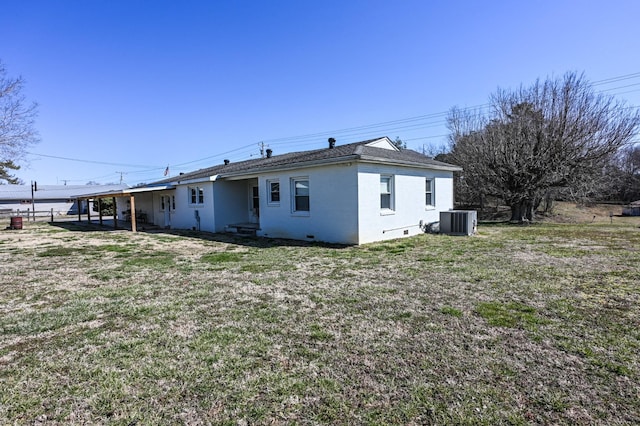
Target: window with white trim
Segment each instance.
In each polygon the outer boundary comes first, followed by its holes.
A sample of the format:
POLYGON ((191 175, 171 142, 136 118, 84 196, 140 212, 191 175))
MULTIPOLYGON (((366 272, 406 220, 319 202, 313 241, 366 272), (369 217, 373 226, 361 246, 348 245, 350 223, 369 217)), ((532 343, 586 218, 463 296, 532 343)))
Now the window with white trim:
POLYGON ((189 204, 194 205, 204 204, 204 192, 203 188, 199 187, 189 187, 189 204))
POLYGON ((428 207, 435 207, 435 180, 432 178, 426 178, 425 181, 425 205, 428 207))
POLYGON ((383 210, 393 210, 393 176, 387 175, 380 175, 380 208, 383 210))
POLYGON ((304 178, 292 178, 292 210, 295 214, 295 212, 310 212, 310 202, 309 181, 306 177, 304 178))
POLYGON ((267 180, 267 184, 268 204, 271 205, 279 205, 280 201, 280 187, 279 180, 267 180))

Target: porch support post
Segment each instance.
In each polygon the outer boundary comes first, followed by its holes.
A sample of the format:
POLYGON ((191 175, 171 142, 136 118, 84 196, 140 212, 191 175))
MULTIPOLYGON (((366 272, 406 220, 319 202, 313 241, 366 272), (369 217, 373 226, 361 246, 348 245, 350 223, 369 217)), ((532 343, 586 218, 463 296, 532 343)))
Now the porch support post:
POLYGON ((113 211, 114 229, 117 229, 117 210, 116 197, 112 197, 113 211))
POLYGON ((133 195, 130 195, 130 200, 131 218, 131 222, 132 232, 137 232, 136 220, 135 199, 133 195))
POLYGON ((98 198, 98 206, 99 220, 99 224, 102 225, 103 225, 103 221, 102 206, 102 198, 98 198))
POLYGON ((90 200, 88 197, 87 202, 87 216, 88 222, 90 225, 91 221, 91 211, 90 200))
POLYGON ((78 221, 81 222, 82 220, 81 216, 81 212, 82 204, 81 206, 82 201, 81 198, 77 198, 76 201, 78 212, 78 221))

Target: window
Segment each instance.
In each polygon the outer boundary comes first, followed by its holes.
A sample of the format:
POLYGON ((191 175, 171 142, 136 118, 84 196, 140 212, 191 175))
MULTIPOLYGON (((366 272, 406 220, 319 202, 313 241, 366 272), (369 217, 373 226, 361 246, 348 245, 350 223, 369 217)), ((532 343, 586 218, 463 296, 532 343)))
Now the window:
POLYGON ((172 205, 171 209, 174 210, 175 210, 175 196, 171 196, 171 207, 172 205))
POLYGON ((296 178, 292 179, 293 205, 293 212, 310 212, 309 186, 309 182, 308 178, 296 178))
POLYGON ((190 199, 190 204, 203 204, 204 202, 204 192, 203 188, 199 187, 189 187, 190 199))
POLYGON ((280 201, 280 188, 278 180, 268 180, 267 182, 268 204, 274 205, 278 205, 280 201))
POLYGON ((393 210, 393 198, 392 194, 393 188, 393 176, 380 176, 380 205, 381 209, 386 210, 393 210))
POLYGON ((434 179, 430 178, 426 178, 425 183, 425 203, 427 207, 434 207, 435 205, 434 181, 434 179))

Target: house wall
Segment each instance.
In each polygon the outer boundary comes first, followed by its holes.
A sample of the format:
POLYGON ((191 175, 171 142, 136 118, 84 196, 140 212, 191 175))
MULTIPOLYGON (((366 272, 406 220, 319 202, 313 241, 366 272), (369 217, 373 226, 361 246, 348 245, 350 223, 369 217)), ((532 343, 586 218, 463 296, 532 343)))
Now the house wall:
POLYGON ((251 181, 255 183, 258 179, 249 179, 251 180, 228 181, 219 181, 215 182, 213 187, 214 199, 214 203, 217 208, 215 219, 215 232, 223 232, 228 225, 248 222, 249 218, 249 189, 251 181))
POLYGON ((214 188, 214 182, 199 182, 201 183, 187 185, 187 184, 177 186, 175 190, 176 202, 176 208, 175 213, 171 219, 171 227, 177 229, 193 229, 211 232, 215 232, 214 195, 213 186, 214 188), (203 188, 204 192, 204 203, 196 205, 190 203, 189 187, 196 186, 203 188), (197 211, 200 218, 199 223, 196 218, 195 213, 197 211))
POLYGON ((358 213, 359 233, 358 244, 416 235, 423 232, 419 225, 421 220, 425 223, 437 222, 439 218, 439 212, 453 209, 453 177, 452 172, 417 169, 405 167, 377 165, 362 163, 358 165, 358 185, 360 189, 358 195, 359 212, 358 213), (392 200, 393 210, 381 210, 380 205, 380 175, 392 176, 393 180, 392 200), (435 206, 430 208, 425 205, 425 178, 434 178, 435 206))
MULTIPOLYGON (((137 213, 142 213, 146 214, 146 223, 154 223, 154 193, 138 193, 134 194, 135 202, 135 209, 137 213)), ((122 210, 129 210, 130 206, 129 197, 127 197, 125 203, 127 207, 122 210)))
POLYGON ((258 234, 267 237, 354 244, 358 244, 358 226, 357 203, 358 196, 357 179, 357 169, 354 163, 346 165, 337 165, 307 168, 267 174, 259 177, 260 217, 260 230, 258 234), (292 178, 308 177, 309 183, 309 200, 310 206, 308 214, 293 212, 292 178), (280 202, 272 205, 268 204, 268 193, 267 182, 278 178, 280 185, 280 202))

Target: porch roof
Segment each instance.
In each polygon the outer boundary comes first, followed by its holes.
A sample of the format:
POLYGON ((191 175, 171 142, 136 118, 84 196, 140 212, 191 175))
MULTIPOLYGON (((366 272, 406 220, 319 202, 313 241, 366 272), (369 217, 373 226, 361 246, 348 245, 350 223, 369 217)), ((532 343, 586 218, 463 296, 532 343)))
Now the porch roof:
POLYGON ((175 189, 173 185, 166 184, 164 185, 158 185, 141 187, 133 188, 126 188, 126 189, 92 193, 82 194, 74 197, 80 199, 102 198, 121 197, 133 195, 140 193, 145 193, 152 192, 175 189))

